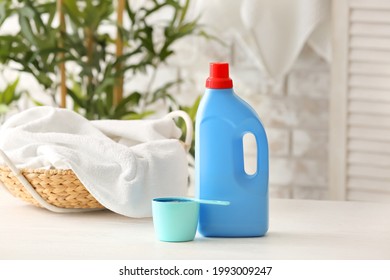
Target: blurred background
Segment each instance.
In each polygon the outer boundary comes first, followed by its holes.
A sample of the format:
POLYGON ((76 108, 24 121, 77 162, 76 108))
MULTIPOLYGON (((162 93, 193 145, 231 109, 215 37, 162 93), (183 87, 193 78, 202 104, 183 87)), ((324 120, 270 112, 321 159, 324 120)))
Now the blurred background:
MULTIPOLYGON (((270 196, 274 198, 354 200, 390 202, 390 137, 389 96, 390 83, 387 78, 390 73, 390 4, 385 1, 277 0, 216 0, 210 1, 138 0, 94 1, 58 0, 20 1, 0 1, 0 113, 2 122, 17 112, 33 106, 48 105, 72 109, 90 119, 116 118, 121 119, 155 118, 175 109, 185 109, 194 120, 198 102, 203 93, 209 65, 213 61, 228 61, 235 91, 256 110, 266 128, 270 152, 270 196)), ((251 161, 255 162, 255 152, 252 146, 247 155, 251 161)))

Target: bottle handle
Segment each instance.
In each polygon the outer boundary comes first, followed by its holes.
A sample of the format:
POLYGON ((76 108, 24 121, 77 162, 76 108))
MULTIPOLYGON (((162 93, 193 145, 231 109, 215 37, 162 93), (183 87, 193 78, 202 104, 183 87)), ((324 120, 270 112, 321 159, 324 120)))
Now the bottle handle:
POLYGON ((257 165, 256 172, 252 175, 247 174, 247 178, 252 181, 260 176, 261 180, 261 186, 268 187, 269 167, 269 161, 268 142, 267 138, 266 133, 263 126, 257 123, 250 125, 249 122, 244 134, 249 133, 253 134, 256 140, 257 154, 257 165))

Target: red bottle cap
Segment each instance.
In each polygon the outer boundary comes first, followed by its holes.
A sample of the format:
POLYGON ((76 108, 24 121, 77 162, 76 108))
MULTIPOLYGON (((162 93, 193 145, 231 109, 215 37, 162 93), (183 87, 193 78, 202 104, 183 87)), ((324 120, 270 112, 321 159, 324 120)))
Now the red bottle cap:
POLYGON ((207 80, 206 81, 206 88, 215 89, 224 89, 231 88, 233 87, 233 83, 231 79, 229 77, 229 64, 224 62, 220 63, 217 63, 213 62, 215 63, 210 63, 210 74, 207 80))

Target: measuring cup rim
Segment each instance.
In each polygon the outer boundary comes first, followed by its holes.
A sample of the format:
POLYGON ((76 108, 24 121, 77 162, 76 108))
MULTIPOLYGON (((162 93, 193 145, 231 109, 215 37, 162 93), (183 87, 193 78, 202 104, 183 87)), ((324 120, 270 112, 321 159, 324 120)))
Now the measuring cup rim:
POLYGON ((185 202, 198 203, 193 200, 189 198, 179 197, 161 197, 157 198, 154 198, 153 201, 155 202, 159 202, 176 203, 181 203, 185 202))

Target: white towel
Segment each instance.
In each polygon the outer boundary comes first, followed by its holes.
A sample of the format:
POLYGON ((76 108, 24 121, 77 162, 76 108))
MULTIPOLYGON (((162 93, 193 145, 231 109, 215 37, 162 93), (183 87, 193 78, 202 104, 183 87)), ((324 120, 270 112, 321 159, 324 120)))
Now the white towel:
POLYGON ((178 139, 181 133, 172 120, 167 118, 155 120, 123 121, 117 120, 90 121, 69 110, 50 107, 36 107, 20 113, 10 118, 0 129, 0 148, 5 152, 18 168, 43 168, 72 169, 79 179, 93 196, 105 207, 120 214, 131 217, 151 217, 151 199, 160 196, 178 196, 185 195, 187 190, 188 169, 186 152, 178 139))

